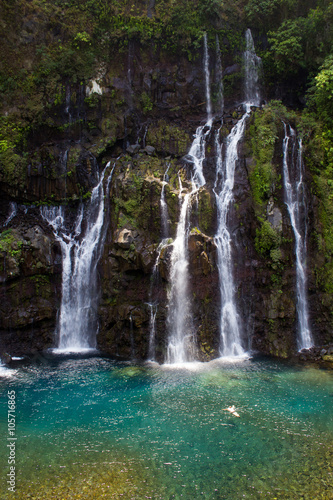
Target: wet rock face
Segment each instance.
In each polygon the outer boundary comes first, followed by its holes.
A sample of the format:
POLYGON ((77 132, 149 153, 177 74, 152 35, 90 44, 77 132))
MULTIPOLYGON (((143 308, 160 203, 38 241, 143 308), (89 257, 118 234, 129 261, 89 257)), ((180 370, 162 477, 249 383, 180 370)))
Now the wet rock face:
MULTIPOLYGON (((153 298, 159 304, 156 319, 157 360, 164 361, 167 342, 167 313, 170 261, 180 210, 180 182, 184 190, 190 191, 192 166, 187 156, 197 126, 205 123, 204 78, 201 63, 191 63, 185 58, 142 48, 131 42, 133 57, 126 53, 118 54, 104 71, 98 84, 93 78, 88 85, 66 85, 66 100, 52 111, 55 125, 43 127, 29 136, 28 157, 23 187, 1 176, 0 225, 0 271, 1 295, 0 316, 1 342, 16 349, 52 346, 61 289, 61 249, 43 223, 36 208, 25 213, 23 207, 7 226, 10 200, 29 205, 42 201, 58 205, 69 200, 76 206, 87 197, 97 182, 98 174, 109 160, 116 165, 112 180, 108 228, 103 255, 99 263, 101 298, 99 309, 100 325, 98 341, 99 348, 129 359, 133 357, 143 359, 147 357, 150 326, 149 302, 153 298), (157 249, 162 237, 161 193, 164 186, 167 209, 168 240, 160 255, 155 286, 152 290, 152 273, 157 259, 157 249), (167 181, 164 185, 164 175, 169 165, 167 181)), ((251 146, 242 144, 236 167, 232 206, 228 215, 228 222, 233 241, 235 294, 242 323, 244 346, 269 354, 285 357, 295 350, 296 311, 295 298, 294 243, 281 192, 268 198, 263 217, 284 240, 276 261, 257 252, 256 244, 257 232, 260 227, 250 181, 252 155, 251 146)), ((235 108, 235 102, 241 102, 241 84, 226 100, 226 113, 218 118, 207 141, 206 156, 203 167, 206 183, 193 198, 188 243, 191 303, 200 359, 206 360, 219 356, 220 294, 215 241, 217 214, 214 187, 216 178, 215 135, 219 130, 221 140, 225 140, 232 127, 243 114, 242 107, 235 108)), ((314 329, 317 340, 324 344, 330 337, 332 301, 324 291, 317 292, 314 277, 309 270, 310 312, 315 319, 314 329)), ((238 79, 240 67, 231 61, 224 73, 238 79)), ((310 258, 312 264, 321 261, 312 248, 310 258)))
POLYGON ((55 326, 59 298, 61 274, 61 260, 59 256, 59 250, 52 236, 43 228, 43 224, 38 215, 38 211, 31 209, 31 213, 19 213, 20 217, 11 221, 16 227, 7 229, 0 234, 0 278, 2 284, 0 288, 0 346, 6 347, 13 354, 20 354, 33 350, 53 346, 53 333, 55 326))
MULTIPOLYGON (((185 193, 191 190, 192 165, 187 156, 196 128, 206 122, 205 79, 202 64, 202 53, 197 53, 191 62, 185 55, 167 53, 156 45, 143 45, 131 39, 126 50, 118 51, 87 80, 74 83, 64 80, 60 82, 62 97, 49 96, 38 128, 29 129, 24 150, 10 157, 6 171, 2 157, 0 167, 0 316, 1 342, 15 349, 43 348, 52 345, 61 292, 61 250, 33 203, 72 204, 76 215, 79 203, 89 197, 100 172, 109 161, 116 164, 111 187, 108 227, 103 255, 98 265, 101 285, 99 348, 124 357, 146 358, 147 354, 150 324, 149 302, 153 299, 159 304, 156 319, 157 359, 164 360, 168 332, 166 323, 172 247, 179 219, 181 184, 185 193), (153 288, 152 277, 164 228, 167 241, 160 255, 153 288), (162 187, 165 193, 167 220, 162 225, 161 204, 162 187), (17 215, 10 219, 10 202, 16 202, 17 215)), ((256 245, 260 225, 251 180, 255 155, 250 140, 245 138, 239 149, 232 204, 228 217, 233 252, 235 289, 245 346, 269 354, 285 357, 296 349, 295 265, 293 237, 282 194, 278 188, 267 196, 262 217, 283 241, 273 256, 260 254, 256 245)), ((193 198, 188 243, 191 303, 200 359, 205 360, 219 356, 220 296, 216 249, 214 238, 217 226, 217 213, 214 189, 216 178, 216 135, 225 142, 227 135, 243 114, 243 78, 240 64, 236 63, 232 48, 226 38, 224 42, 224 74, 226 81, 225 111, 214 109, 216 120, 207 141, 203 169, 206 183, 193 198)), ((314 270, 322 265, 325 259, 312 241, 309 256, 309 305, 316 342, 325 345, 332 337, 332 297, 324 290, 318 290, 314 270)), ((58 35, 47 30, 37 30, 38 17, 22 17, 20 41, 26 48, 37 35, 45 44, 49 36, 56 42, 58 35)), ((216 99, 216 63, 214 51, 210 49, 211 86, 216 99)), ((279 138, 273 160, 281 174, 282 137, 279 138)), ((319 210, 313 197, 310 232, 315 229, 319 210)), ((24 66, 28 72, 33 69, 33 61, 26 52, 24 66)), ((147 2, 147 16, 153 16, 155 1, 147 2)), ((16 114, 18 105, 5 112, 16 114)), ((252 109, 252 116, 261 110, 252 109)))
MULTIPOLYGON (((154 151, 151 155, 143 149, 122 155, 116 162, 111 188, 108 226, 103 255, 99 263, 101 298, 99 309, 99 331, 97 339, 99 348, 124 358, 146 359, 148 354, 151 312, 149 304, 152 300, 158 305, 156 317, 156 359, 164 362, 168 336, 167 311, 171 252, 180 210, 179 175, 184 189, 190 189, 190 165, 185 168, 182 157, 167 157, 154 151), (157 249, 162 237, 161 194, 163 186, 166 198, 169 237, 160 254, 153 286, 152 275, 158 254, 157 249), (169 164, 167 184, 162 181, 169 164)), ((54 333, 61 292, 61 250, 36 208, 20 207, 9 223, 9 204, 5 202, 1 221, 3 226, 0 238, 2 264, 0 268, 1 290, 0 323, 1 345, 13 354, 54 345, 54 333)), ((244 347, 279 357, 288 357, 296 348, 296 313, 294 288, 295 274, 293 265, 286 265, 280 274, 278 284, 271 280, 276 271, 271 261, 258 254, 255 244, 258 225, 252 200, 246 161, 241 155, 236 168, 234 198, 229 217, 229 227, 234 239, 233 247, 235 291, 242 327, 244 347)), ((193 198, 188 243, 190 300, 196 336, 198 358, 204 361, 219 356, 220 334, 220 292, 217 268, 217 251, 214 239, 216 228, 216 204, 214 190, 214 162, 209 157, 204 168, 208 181, 193 198)), ((281 234, 291 235, 282 198, 267 202, 266 215, 271 225, 281 234)), ((294 262, 292 240, 282 248, 286 262, 294 262)), ((91 176, 95 172, 92 161, 91 176)))

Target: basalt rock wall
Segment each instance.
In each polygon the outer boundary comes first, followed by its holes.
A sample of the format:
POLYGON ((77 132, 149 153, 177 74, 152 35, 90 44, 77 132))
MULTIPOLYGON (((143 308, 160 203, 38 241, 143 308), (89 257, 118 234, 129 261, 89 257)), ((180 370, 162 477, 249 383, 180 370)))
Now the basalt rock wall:
MULTIPOLYGON (((99 349, 126 358, 146 359, 148 352, 152 274, 162 233, 160 202, 164 173, 169 165, 165 196, 168 208, 169 243, 163 248, 158 267, 158 281, 154 285, 153 293, 159 304, 156 318, 157 360, 162 361, 165 355, 167 334, 167 311, 171 247, 179 217, 180 199, 190 189, 191 165, 186 158, 196 127, 206 122, 205 86, 202 62, 202 49, 196 50, 191 61, 188 57, 171 55, 158 47, 144 48, 132 42, 127 49, 115 54, 112 62, 102 67, 83 84, 63 83, 64 92, 52 106, 43 124, 31 130, 23 152, 17 151, 11 160, 5 157, 0 167, 1 211, 0 215, 1 295, 0 319, 1 349, 14 354, 53 346, 61 295, 61 251, 50 228, 41 216, 39 206, 43 204, 66 204, 68 217, 74 217, 80 202, 84 202, 97 182, 97 174, 109 161, 114 164, 104 250, 98 266, 101 292, 97 341, 99 349), (180 194, 180 178, 183 189, 180 194)), ((282 183, 282 119, 267 108, 252 110, 241 146, 236 171, 233 205, 229 215, 230 232, 233 238, 234 270, 237 300, 245 348, 284 357, 290 356, 296 349, 296 305, 294 239, 284 199, 282 183), (276 127, 261 148, 272 150, 264 193, 258 197, 258 180, 267 174, 258 172, 260 161, 255 145, 262 130, 256 116, 276 127), (263 230, 273 228, 268 235, 263 230)), ((219 129, 222 142, 242 115, 242 91, 240 65, 229 56, 226 60, 225 75, 234 75, 232 89, 227 89, 224 113, 214 100, 215 123, 207 143, 204 170, 206 184, 193 199, 188 243, 190 285, 193 320, 200 359, 207 360, 219 356, 220 304, 216 247, 214 241, 217 214, 214 190, 216 162, 214 136, 219 129)), ((332 342, 331 295, 318 282, 318 271, 326 258, 318 246, 320 202, 312 193, 312 175, 306 163, 309 233, 308 282, 311 325, 317 345, 332 342)), ((212 85, 216 85, 216 54, 211 50, 210 68, 212 85)))

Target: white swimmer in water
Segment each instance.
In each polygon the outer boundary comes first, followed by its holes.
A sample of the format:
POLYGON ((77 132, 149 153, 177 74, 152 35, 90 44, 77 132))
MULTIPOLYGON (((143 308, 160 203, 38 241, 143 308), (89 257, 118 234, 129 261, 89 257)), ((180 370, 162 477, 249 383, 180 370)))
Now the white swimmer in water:
POLYGON ((227 408, 223 409, 223 411, 227 411, 234 415, 236 417, 240 417, 240 415, 234 410, 236 410, 234 405, 232 405, 227 408))

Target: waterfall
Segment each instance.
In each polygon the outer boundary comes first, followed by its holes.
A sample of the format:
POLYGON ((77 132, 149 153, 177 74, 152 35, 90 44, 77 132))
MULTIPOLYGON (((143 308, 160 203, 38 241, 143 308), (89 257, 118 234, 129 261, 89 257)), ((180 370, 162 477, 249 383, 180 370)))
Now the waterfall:
POLYGON ((164 239, 168 237, 169 232, 168 213, 168 209, 167 204, 165 198, 165 186, 167 183, 168 176, 168 172, 170 167, 170 164, 168 164, 167 168, 164 174, 160 200, 161 225, 162 239, 164 239))
POLYGON ((72 232, 66 228, 64 207, 41 207, 41 216, 52 226, 56 240, 60 243, 62 254, 62 293, 60 311, 57 332, 57 348, 62 351, 73 352, 96 348, 96 335, 98 327, 97 318, 98 295, 97 282, 97 264, 102 252, 106 230, 104 216, 105 203, 104 196, 108 196, 113 169, 108 177, 105 190, 103 185, 105 172, 111 166, 109 162, 102 174, 98 183, 92 192, 90 201, 85 205, 81 204, 75 221, 75 226, 72 232))
POLYGON ((262 67, 262 63, 261 58, 256 55, 251 30, 247 29, 245 36, 246 42, 246 49, 244 53, 245 81, 245 103, 248 108, 251 106, 260 106, 261 101, 259 80, 262 67))
POLYGON ((164 248, 168 245, 168 238, 164 238, 160 243, 157 249, 157 258, 156 258, 151 278, 151 281, 149 293, 149 301, 147 304, 150 310, 149 329, 150 333, 149 337, 148 354, 148 361, 155 361, 155 351, 156 329, 156 316, 158 308, 158 290, 158 282, 160 277, 158 268, 160 260, 161 253, 164 248), (153 295, 156 290, 157 292, 157 298, 153 299, 153 295))
POLYGON ((10 212, 6 220, 3 225, 4 227, 8 225, 11 221, 17 214, 17 203, 15 202, 10 202, 10 212))
POLYGON ((162 239, 157 249, 157 256, 152 273, 149 294, 149 299, 148 306, 150 310, 149 331, 150 331, 148 351, 148 361, 155 361, 155 348, 156 326, 156 317, 158 306, 157 300, 153 300, 153 294, 157 284, 159 276, 158 267, 162 250, 167 246, 168 242, 169 229, 168 224, 168 209, 165 197, 165 186, 167 183, 170 164, 168 164, 163 179, 160 201, 161 225, 161 229, 162 239))
POLYGON ((150 310, 149 329, 150 333, 149 335, 148 356, 148 361, 155 361, 155 353, 156 347, 155 349, 156 329, 156 318, 157 310, 158 306, 152 302, 151 301, 147 304, 150 310))
POLYGON ((216 35, 216 71, 217 93, 217 100, 218 110, 221 115, 222 115, 224 107, 224 98, 223 79, 223 75, 221 58, 221 54, 218 35, 216 35))
POLYGON ((67 197, 67 178, 68 158, 68 154, 69 150, 67 148, 62 155, 60 153, 59 163, 60 161, 61 168, 61 172, 63 173, 65 181, 64 194, 64 199, 68 198, 67 197))
POLYGON ((132 78, 132 69, 134 56, 133 53, 133 44, 131 40, 130 40, 128 44, 128 52, 127 73, 127 81, 128 85, 129 99, 128 98, 130 110, 131 109, 133 108, 133 92, 132 83, 133 85, 132 78))
POLYGON ((133 324, 133 320, 131 312, 129 317, 130 327, 130 337, 131 355, 131 359, 134 360, 135 358, 135 346, 134 337, 133 324))
POLYGON ((203 64, 205 76, 207 120, 204 126, 199 126, 196 130, 192 144, 186 158, 188 162, 193 164, 192 187, 191 191, 182 196, 182 185, 180 179, 180 215, 177 227, 176 237, 173 243, 171 257, 170 280, 171 285, 168 295, 168 310, 167 323, 168 331, 167 364, 181 364, 195 359, 196 349, 195 336, 191 313, 191 303, 189 291, 188 248, 189 224, 191 209, 192 196, 197 194, 199 189, 206 183, 203 171, 203 165, 205 158, 206 140, 211 130, 213 120, 212 113, 210 90, 209 59, 206 33, 204 39, 204 59, 203 64))
POLYGON ((283 142, 283 173, 285 200, 288 210, 295 239, 296 271, 297 316, 298 320, 298 329, 297 342, 299 350, 310 348, 314 344, 312 337, 309 324, 307 295, 306 290, 307 279, 306 274, 307 238, 306 213, 306 205, 305 192, 303 180, 302 143, 300 139, 297 146, 296 132, 289 126, 284 123, 285 136, 283 142), (291 142, 291 148, 288 147, 291 142))
POLYGON ((180 216, 177 228, 176 237, 173 243, 173 247, 171 257, 171 263, 170 276, 171 288, 169 293, 168 316, 169 341, 167 351, 167 363, 171 364, 178 363, 183 363, 193 359, 193 337, 194 333, 191 318, 191 314, 190 299, 188 289, 188 239, 188 215, 190 203, 191 193, 187 193, 182 203, 180 216))
POLYGON ((204 69, 205 79, 206 101, 206 109, 207 113, 208 121, 210 121, 212 117, 212 107, 211 103, 210 86, 210 82, 209 61, 209 57, 207 39, 207 35, 208 34, 204 33, 204 69))
POLYGON ((246 112, 231 131, 227 139, 225 162, 223 162, 222 155, 222 147, 219 140, 219 135, 217 132, 216 139, 217 165, 216 178, 214 189, 217 207, 217 231, 215 237, 215 241, 217 248, 220 295, 221 304, 220 323, 220 337, 221 341, 220 354, 224 357, 241 356, 245 354, 242 346, 241 337, 241 321, 237 311, 233 273, 232 244, 232 237, 229 231, 228 224, 228 215, 233 199, 233 193, 235 169, 238 158, 238 145, 244 134, 246 118, 250 115, 246 112))
POLYGON ((230 234, 228 222, 229 211, 232 206, 235 170, 238 159, 238 148, 244 134, 246 121, 249 116, 251 106, 260 106, 259 75, 262 60, 256 55, 251 32, 248 28, 245 35, 246 41, 246 49, 244 53, 245 79, 245 112, 242 117, 232 129, 226 140, 226 150, 224 160, 222 153, 222 145, 219 138, 219 130, 215 137, 216 156, 216 176, 214 188, 217 208, 217 230, 215 236, 215 241, 217 248, 218 268, 221 306, 220 321, 220 356, 225 357, 238 357, 246 354, 242 345, 242 322, 237 310, 233 269, 232 246, 232 235, 230 234))
POLYGON ((70 124, 72 123, 71 106, 71 90, 70 85, 67 85, 66 88, 65 102, 66 104, 65 112, 68 116, 68 123, 70 124))

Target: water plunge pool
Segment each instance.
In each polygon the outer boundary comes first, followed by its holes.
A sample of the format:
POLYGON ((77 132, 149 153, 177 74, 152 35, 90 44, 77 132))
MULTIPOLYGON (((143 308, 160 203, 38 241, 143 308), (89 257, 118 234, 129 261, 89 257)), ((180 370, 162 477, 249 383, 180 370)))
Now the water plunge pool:
POLYGON ((140 365, 121 363, 102 357, 57 356, 33 363, 25 363, 12 370, 3 370, 1 380, 1 470, 9 470, 6 448, 7 424, 7 391, 16 390, 16 494, 8 492, 4 473, 2 477, 0 498, 29 498, 48 499, 59 498, 192 499, 291 498, 331 498, 332 487, 333 387, 332 372, 311 367, 296 367, 264 359, 256 359, 225 363, 219 360, 205 364, 196 363, 174 368, 154 364, 140 365), (225 409, 234 406, 240 417, 225 409))

